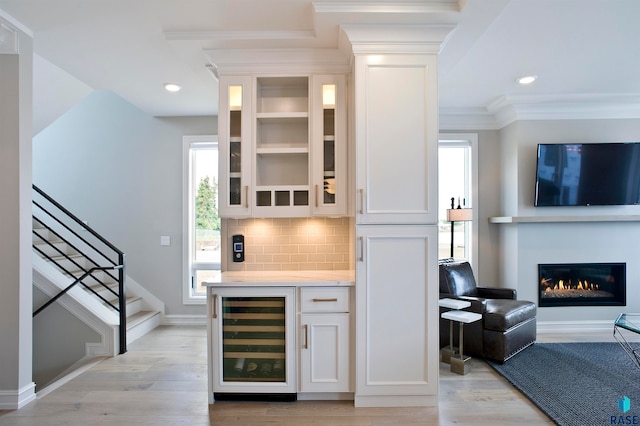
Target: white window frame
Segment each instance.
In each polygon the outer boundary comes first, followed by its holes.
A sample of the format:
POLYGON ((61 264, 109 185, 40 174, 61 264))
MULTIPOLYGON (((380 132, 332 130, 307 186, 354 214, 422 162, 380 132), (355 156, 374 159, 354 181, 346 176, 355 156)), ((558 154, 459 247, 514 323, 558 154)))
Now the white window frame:
MULTIPOLYGON (((194 265, 199 266, 199 269, 215 269, 206 267, 212 265, 208 263, 206 265, 201 263, 196 264, 192 264, 191 261, 194 257, 193 249, 195 245, 191 241, 194 216, 192 210, 192 205, 191 201, 193 196, 194 184, 192 180, 191 166, 192 162, 191 148, 194 144, 211 145, 218 146, 218 135, 194 135, 194 136, 183 136, 183 286, 183 304, 206 304, 206 295, 193 295, 192 290, 192 270, 194 265)), ((221 264, 217 264, 217 269, 221 269, 221 264)))
POLYGON ((471 194, 469 207, 472 207, 472 221, 465 223, 466 230, 465 235, 465 248, 468 248, 468 260, 472 266, 477 265, 478 257, 478 211, 479 207, 478 184, 478 134, 474 133, 439 133, 439 147, 444 145, 453 146, 461 146, 470 148, 470 175, 468 180, 471 194))

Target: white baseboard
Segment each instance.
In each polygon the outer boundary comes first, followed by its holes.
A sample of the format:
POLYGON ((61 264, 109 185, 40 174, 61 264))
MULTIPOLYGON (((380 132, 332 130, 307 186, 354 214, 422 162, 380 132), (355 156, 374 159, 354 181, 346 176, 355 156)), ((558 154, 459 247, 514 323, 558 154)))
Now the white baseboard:
POLYGON ((537 332, 541 334, 546 333, 558 333, 581 332, 598 332, 609 331, 613 333, 613 320, 601 320, 597 321, 537 321, 537 332))
POLYGON ((104 360, 108 357, 99 357, 91 359, 84 358, 73 365, 66 370, 43 389, 37 392, 37 398, 42 398, 54 390, 67 383, 74 378, 78 376, 104 360))
POLYGON ((297 393, 297 400, 306 400, 315 401, 319 400, 338 401, 354 401, 354 394, 351 392, 340 393, 328 392, 308 393, 306 392, 304 393, 297 393))
POLYGON ((206 314, 201 315, 165 315, 163 318, 162 325, 187 326, 206 326, 206 322, 207 318, 206 314))
POLYGON ((18 390, 0 390, 0 410, 14 410, 19 409, 36 399, 35 386, 33 382, 28 385, 18 390))
POLYGON ((356 395, 354 399, 354 406, 357 407, 438 407, 438 395, 433 395, 416 396, 414 395, 369 395, 365 396, 361 395, 356 395))

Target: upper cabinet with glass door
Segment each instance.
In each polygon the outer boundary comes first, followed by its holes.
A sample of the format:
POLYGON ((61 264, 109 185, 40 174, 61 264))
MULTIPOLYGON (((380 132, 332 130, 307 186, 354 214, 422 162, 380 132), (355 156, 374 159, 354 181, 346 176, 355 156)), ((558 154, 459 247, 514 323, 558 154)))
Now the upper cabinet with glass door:
POLYGON ((313 115, 312 138, 312 178, 313 192, 312 215, 324 215, 341 216, 347 214, 346 177, 346 95, 344 75, 313 75, 313 102, 312 109, 313 115))
POLYGON ((346 214, 346 118, 344 76, 340 75, 293 76, 221 77, 220 82, 220 112, 219 119, 220 141, 220 217, 305 217, 315 215, 328 215, 337 216, 346 214), (243 102, 232 101, 237 95, 243 102))
POLYGON ((252 176, 252 152, 251 148, 252 136, 251 116, 252 80, 251 76, 231 77, 222 76, 220 80, 219 124, 219 172, 218 205, 220 217, 247 217, 251 215, 251 204, 252 206, 250 187, 252 176))

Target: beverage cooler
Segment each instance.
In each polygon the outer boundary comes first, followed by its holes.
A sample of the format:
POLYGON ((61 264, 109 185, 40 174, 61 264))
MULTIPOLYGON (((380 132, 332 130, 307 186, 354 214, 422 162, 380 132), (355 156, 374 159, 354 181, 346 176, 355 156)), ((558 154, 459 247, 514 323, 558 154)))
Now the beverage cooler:
POLYGON ((214 400, 245 399, 296 400, 296 371, 294 351, 295 345, 295 333, 294 288, 263 287, 257 288, 252 287, 232 288, 210 288, 212 301, 212 358, 214 374, 212 379, 213 396, 214 400))

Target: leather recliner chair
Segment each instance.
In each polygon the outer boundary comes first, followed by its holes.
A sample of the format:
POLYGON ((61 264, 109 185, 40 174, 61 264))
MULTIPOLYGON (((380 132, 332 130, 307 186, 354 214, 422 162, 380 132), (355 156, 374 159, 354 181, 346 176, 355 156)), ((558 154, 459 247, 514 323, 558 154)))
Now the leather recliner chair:
MULTIPOLYGON (((439 271, 440 298, 445 298, 465 300, 471 303, 470 307, 463 310, 482 314, 482 319, 473 323, 465 324, 463 354, 480 357, 503 363, 511 357, 534 343, 536 339, 536 306, 534 302, 516 300, 516 290, 504 288, 482 287, 477 286, 470 264, 465 261, 449 261, 440 261, 439 271)), ((450 325, 448 320, 440 318, 440 348, 449 344, 449 329, 450 325)), ((458 346, 458 333, 454 333, 454 339, 453 346, 458 346)), ((448 309, 440 307, 440 314, 448 309)))

